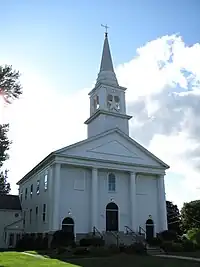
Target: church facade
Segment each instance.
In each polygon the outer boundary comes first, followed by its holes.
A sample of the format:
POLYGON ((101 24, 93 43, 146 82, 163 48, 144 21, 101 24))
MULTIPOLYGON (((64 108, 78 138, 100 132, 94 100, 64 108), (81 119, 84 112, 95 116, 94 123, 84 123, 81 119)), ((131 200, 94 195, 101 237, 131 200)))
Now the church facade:
POLYGON ((136 233, 146 229, 146 223, 150 220, 153 225, 153 235, 167 229, 167 220, 164 178, 166 169, 170 167, 152 154, 129 136, 129 121, 132 117, 126 114, 125 88, 119 85, 114 71, 107 34, 106 32, 100 68, 95 87, 89 94, 90 100, 90 117, 85 121, 88 131, 87 139, 51 153, 28 173, 18 182, 23 218, 24 233, 48 233, 69 227, 73 230, 77 238, 97 229, 101 233, 110 231, 123 232, 127 228, 136 233))

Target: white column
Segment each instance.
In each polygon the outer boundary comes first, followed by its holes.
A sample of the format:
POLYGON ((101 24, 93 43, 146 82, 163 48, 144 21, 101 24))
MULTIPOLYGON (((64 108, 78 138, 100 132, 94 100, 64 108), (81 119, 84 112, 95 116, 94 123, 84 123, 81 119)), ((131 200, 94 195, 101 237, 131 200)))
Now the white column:
POLYGON ((163 231, 168 229, 167 218, 166 201, 165 192, 164 175, 160 175, 158 178, 157 182, 158 186, 158 210, 159 226, 160 231, 163 231))
POLYGON ((97 229, 98 227, 98 170, 96 168, 92 168, 92 186, 91 199, 92 211, 91 216, 92 214, 91 220, 91 224, 93 230, 94 225, 97 229))
POLYGON ((53 229, 51 229, 55 231, 58 230, 60 227, 60 164, 58 163, 56 163, 54 167, 54 174, 52 182, 53 190, 54 194, 53 199, 54 199, 53 208, 53 215, 52 213, 53 219, 53 229))
POLYGON ((51 196, 54 196, 54 188, 53 177, 54 179, 53 174, 53 165, 51 166, 50 167, 48 171, 48 183, 47 187, 48 186, 47 190, 48 194, 47 213, 49 225, 49 230, 50 232, 53 228, 53 208, 51 207, 54 207, 54 198, 51 196))
POLYGON ((130 175, 130 199, 131 215, 131 229, 136 232, 137 232, 137 216, 136 205, 137 207, 136 202, 136 174, 135 172, 131 172, 130 175))

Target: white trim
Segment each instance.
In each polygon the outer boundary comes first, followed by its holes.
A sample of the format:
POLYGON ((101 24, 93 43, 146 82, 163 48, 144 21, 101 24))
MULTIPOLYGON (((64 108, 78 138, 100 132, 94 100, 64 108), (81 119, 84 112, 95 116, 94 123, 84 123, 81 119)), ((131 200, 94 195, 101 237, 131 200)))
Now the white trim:
POLYGON ((147 165, 146 166, 142 166, 131 164, 130 165, 126 163, 121 162, 96 159, 93 159, 89 158, 64 155, 57 155, 55 159, 55 163, 65 164, 69 165, 82 167, 89 168, 108 169, 113 170, 126 171, 130 172, 133 171, 139 173, 143 173, 147 174, 151 173, 152 175, 155 174, 161 175, 161 174, 165 175, 165 171, 164 169, 156 168, 155 166, 151 166, 147 165))

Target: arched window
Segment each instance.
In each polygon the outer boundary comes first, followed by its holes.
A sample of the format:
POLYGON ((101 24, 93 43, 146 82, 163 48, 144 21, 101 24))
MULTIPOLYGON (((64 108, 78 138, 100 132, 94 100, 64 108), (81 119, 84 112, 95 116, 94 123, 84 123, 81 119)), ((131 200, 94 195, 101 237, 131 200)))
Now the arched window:
POLYGON ((116 191, 116 178, 114 174, 113 173, 109 173, 108 176, 108 191, 112 192, 116 191))

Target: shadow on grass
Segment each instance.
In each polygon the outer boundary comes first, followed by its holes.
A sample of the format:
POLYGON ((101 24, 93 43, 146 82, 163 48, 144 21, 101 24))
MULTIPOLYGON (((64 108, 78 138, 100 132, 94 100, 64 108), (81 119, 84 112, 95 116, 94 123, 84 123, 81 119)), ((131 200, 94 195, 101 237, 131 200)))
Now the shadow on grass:
POLYGON ((135 266, 136 267, 188 267, 195 267, 200 266, 198 262, 189 261, 183 260, 155 257, 144 255, 137 255, 133 254, 131 255, 122 253, 110 256, 105 257, 94 257, 89 254, 84 256, 78 256, 71 258, 65 253, 59 254, 54 253, 51 251, 37 251, 38 254, 42 256, 47 257, 51 259, 56 259, 63 262, 72 264, 78 267, 131 267, 135 266))

